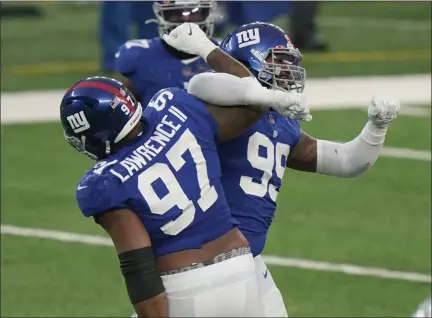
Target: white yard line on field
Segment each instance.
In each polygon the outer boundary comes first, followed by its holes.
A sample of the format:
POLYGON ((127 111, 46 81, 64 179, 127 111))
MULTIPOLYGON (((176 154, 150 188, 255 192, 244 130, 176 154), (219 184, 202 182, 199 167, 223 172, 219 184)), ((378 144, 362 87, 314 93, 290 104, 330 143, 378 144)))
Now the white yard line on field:
POLYGON ((418 150, 402 148, 399 148, 383 147, 380 153, 380 157, 387 157, 404 159, 408 159, 426 161, 431 161, 431 152, 429 151, 422 150, 418 150))
POLYGON ((426 117, 430 117, 430 110, 427 109, 423 107, 406 107, 408 108, 403 108, 401 109, 399 114, 401 115, 405 115, 415 117, 421 117, 425 118, 426 117))
MULTIPOLYGON (((282 257, 270 255, 263 255, 265 262, 269 265, 306 269, 321 271, 337 272, 349 275, 354 275, 374 277, 408 281, 415 282, 429 283, 432 281, 430 275, 420 273, 395 271, 382 268, 377 268, 365 267, 349 264, 342 264, 301 259, 282 257)), ((58 241, 79 243, 87 245, 93 245, 112 246, 111 240, 105 237, 67 232, 42 229, 38 228, 28 228, 9 225, 1 225, 1 234, 37 238, 44 238, 58 241)))
MULTIPOLYGON (((314 78, 308 80, 305 92, 307 103, 312 111, 331 109, 340 109, 361 108, 367 111, 367 106, 371 97, 378 93, 388 94, 398 97, 401 101, 403 110, 405 104, 407 111, 419 110, 414 105, 431 104, 431 75, 400 75, 396 76, 345 77, 338 77, 318 79, 314 78)), ((59 104, 65 91, 35 91, 31 92, 5 93, 1 94, 1 124, 21 123, 50 122, 59 120, 59 104)), ((384 147, 381 156, 431 161, 431 152, 427 151, 397 148, 384 147)), ((430 113, 430 108, 420 107, 430 113)))
POLYGON ((384 278, 410 281, 415 282, 431 282, 431 275, 412 272, 405 272, 389 270, 381 268, 365 267, 349 264, 334 263, 318 261, 314 261, 301 259, 288 258, 269 255, 264 255, 263 257, 266 264, 285 267, 291 267, 321 271, 327 271, 344 273, 350 275, 367 276, 384 278))
MULTIPOLYGON (((376 76, 362 77, 347 77, 315 78, 307 79, 307 84, 305 90, 306 101, 312 111, 323 109, 334 109, 367 108, 370 100, 375 94, 388 94, 398 97, 402 105, 431 104, 431 75, 421 75, 376 76)), ((5 124, 59 121, 59 105, 65 90, 59 91, 35 91, 1 94, 1 123, 5 124)))

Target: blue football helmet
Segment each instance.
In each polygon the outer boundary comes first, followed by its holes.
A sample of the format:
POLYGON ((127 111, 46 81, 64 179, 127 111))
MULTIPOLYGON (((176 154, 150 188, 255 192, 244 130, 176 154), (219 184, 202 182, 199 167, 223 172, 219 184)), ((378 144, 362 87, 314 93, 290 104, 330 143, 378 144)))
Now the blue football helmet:
POLYGON ((161 1, 156 1, 153 6, 153 9, 156 19, 146 21, 146 23, 153 22, 157 22, 160 36, 167 34, 178 26, 185 22, 189 22, 197 24, 206 34, 210 38, 213 36, 215 20, 215 16, 216 2, 212 0, 165 0, 161 1))
POLYGON ((254 22, 242 26, 236 29, 224 38, 219 47, 226 53, 239 61, 249 68, 255 77, 260 81, 263 86, 284 91, 296 91, 301 93, 304 88, 306 73, 305 69, 299 66, 303 56, 298 49, 294 47, 293 43, 286 33, 281 29, 273 24, 260 22, 254 22))
POLYGON ((65 94, 61 102, 60 109, 60 116, 66 141, 78 151, 85 154, 95 160, 99 160, 111 154, 117 143, 121 141, 140 121, 142 117, 142 107, 129 90, 120 82, 114 79, 103 77, 89 77, 74 84, 65 94))

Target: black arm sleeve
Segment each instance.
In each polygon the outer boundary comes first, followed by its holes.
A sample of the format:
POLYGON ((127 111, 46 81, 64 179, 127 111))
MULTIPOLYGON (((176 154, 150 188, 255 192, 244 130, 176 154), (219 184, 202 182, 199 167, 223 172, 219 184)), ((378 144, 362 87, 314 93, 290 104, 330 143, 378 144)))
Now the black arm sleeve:
POLYGON ((157 270, 155 259, 151 246, 139 249, 133 250, 119 254, 120 266, 122 273, 124 277, 131 303, 134 304, 147 300, 160 294, 165 291, 161 278, 157 270))

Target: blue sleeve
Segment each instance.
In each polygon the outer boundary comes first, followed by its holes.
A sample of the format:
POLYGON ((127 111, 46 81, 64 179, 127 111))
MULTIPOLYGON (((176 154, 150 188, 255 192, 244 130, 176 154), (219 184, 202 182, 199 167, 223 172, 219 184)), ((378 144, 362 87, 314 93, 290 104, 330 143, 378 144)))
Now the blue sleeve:
POLYGON ((121 46, 116 53, 115 66, 116 71, 125 76, 136 71, 142 59, 143 61, 142 55, 146 53, 145 51, 150 48, 150 42, 144 39, 142 40, 132 40, 128 41, 121 46))
POLYGON ((120 181, 115 178, 110 174, 97 174, 90 171, 80 181, 77 187, 76 194, 78 205, 84 216, 89 217, 98 215, 106 212, 125 207, 125 200, 122 194, 121 184, 120 181))

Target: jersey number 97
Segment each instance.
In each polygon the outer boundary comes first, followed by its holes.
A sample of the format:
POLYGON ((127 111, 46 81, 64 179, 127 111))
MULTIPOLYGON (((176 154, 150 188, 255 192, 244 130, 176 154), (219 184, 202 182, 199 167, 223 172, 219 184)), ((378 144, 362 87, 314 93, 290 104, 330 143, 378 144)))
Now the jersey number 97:
MULTIPOLYGON (((217 201, 218 194, 214 186, 210 186, 206 161, 201 148, 192 132, 187 128, 172 147, 165 154, 168 163, 163 163, 159 162, 154 164, 139 175, 138 180, 138 189, 150 208, 151 213, 163 215, 172 209, 176 207, 181 211, 180 216, 161 227, 161 230, 168 235, 176 235, 182 231, 192 223, 195 217, 196 207, 193 201, 188 197, 174 174, 180 170, 186 163, 183 157, 187 151, 189 152, 196 166, 196 179, 198 183, 200 191, 200 198, 195 201, 204 213, 217 201), (160 198, 155 191, 152 185, 158 179, 163 182, 167 190, 167 194, 160 198)), ((164 91, 159 95, 157 99, 149 103, 149 107, 153 107, 159 111, 166 107, 167 100, 171 100, 173 97, 172 93, 168 91, 164 91)), ((185 180, 185 182, 193 182, 193 175, 191 179, 185 180)))

